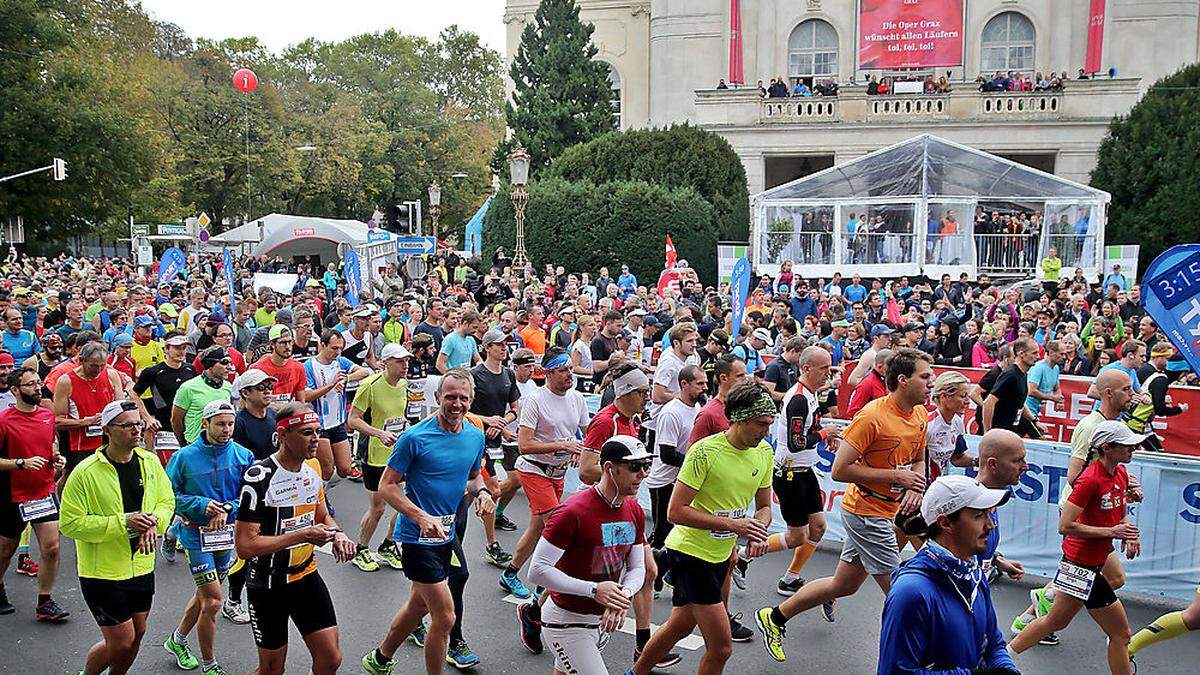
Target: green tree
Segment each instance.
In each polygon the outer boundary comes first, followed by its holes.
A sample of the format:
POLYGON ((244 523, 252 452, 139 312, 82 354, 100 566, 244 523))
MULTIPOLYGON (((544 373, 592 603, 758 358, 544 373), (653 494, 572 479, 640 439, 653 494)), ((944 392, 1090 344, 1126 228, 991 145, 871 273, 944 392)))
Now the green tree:
MULTIPOLYGON (((574 0, 541 0, 532 22, 523 29, 520 43, 509 72, 514 88, 511 100, 505 106, 507 124, 516 140, 531 154, 531 171, 536 174, 570 146, 587 141, 613 129, 607 65, 595 60, 597 49, 591 42, 594 25, 579 21, 579 8, 574 0)), ((492 162, 498 174, 507 173, 506 158, 512 147, 511 140, 497 146, 492 162)))
POLYGON ((1200 64, 1192 64, 1154 84, 1128 114, 1114 119, 1098 154, 1098 162, 1090 177, 1093 186, 1111 193, 1112 199, 1108 213, 1106 240, 1112 243, 1140 244, 1141 265, 1144 269, 1159 253, 1176 244, 1194 242, 1200 229, 1200 191, 1197 178, 1200 174, 1200 64))

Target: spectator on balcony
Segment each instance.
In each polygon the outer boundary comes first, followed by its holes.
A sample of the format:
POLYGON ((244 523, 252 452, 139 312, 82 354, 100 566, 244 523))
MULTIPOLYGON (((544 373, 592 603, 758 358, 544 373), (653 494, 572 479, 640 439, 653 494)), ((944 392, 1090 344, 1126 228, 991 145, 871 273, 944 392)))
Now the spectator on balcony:
MULTIPOLYGON (((1080 68, 1078 71, 1077 80, 1088 80, 1092 78, 1086 73, 1084 68, 1080 68)), ((1065 70, 1064 72, 1064 80, 1065 78, 1065 70)))
POLYGON ((788 90, 785 78, 781 77, 777 79, 773 78, 770 86, 768 89, 769 96, 772 98, 783 98, 788 97, 788 90))
POLYGON ((805 97, 809 97, 813 96, 813 92, 802 79, 797 79, 795 84, 791 92, 791 96, 796 97, 800 96, 805 97))
POLYGON ((878 95, 888 95, 891 91, 891 78, 885 77, 880 81, 877 92, 878 95))
POLYGON ((724 79, 722 78, 723 79, 719 79, 719 82, 715 89, 722 90, 729 89, 724 79))
POLYGON ((924 80, 923 85, 923 93, 928 94, 934 94, 938 93, 938 84, 934 80, 933 75, 927 75, 924 80))
POLYGON ((872 74, 869 77, 867 84, 867 94, 871 96, 879 94, 879 83, 876 78, 876 76, 872 74))
POLYGON ((838 94, 838 85, 832 77, 826 80, 817 84, 814 88, 816 94, 820 96, 827 96, 836 97, 838 94))
POLYGON ((761 79, 757 81, 757 87, 760 93, 760 96, 764 98, 768 97, 768 92, 764 85, 763 81, 761 79))
POLYGON ((1119 291, 1128 291, 1128 283, 1126 277, 1121 273, 1121 264, 1113 264, 1111 272, 1105 278, 1103 285, 1106 292, 1111 286, 1116 286, 1119 291))
POLYGON ((937 83, 937 93, 949 93, 953 90, 947 78, 948 77, 940 77, 937 83))

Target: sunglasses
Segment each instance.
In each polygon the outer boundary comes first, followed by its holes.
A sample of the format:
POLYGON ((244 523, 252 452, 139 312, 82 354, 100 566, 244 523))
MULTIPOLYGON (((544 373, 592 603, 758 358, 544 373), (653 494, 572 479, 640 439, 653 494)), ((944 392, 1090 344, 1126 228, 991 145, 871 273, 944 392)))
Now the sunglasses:
POLYGON ((652 462, 651 460, 640 460, 638 461, 627 461, 619 462, 628 467, 631 473, 648 472, 651 470, 652 462))

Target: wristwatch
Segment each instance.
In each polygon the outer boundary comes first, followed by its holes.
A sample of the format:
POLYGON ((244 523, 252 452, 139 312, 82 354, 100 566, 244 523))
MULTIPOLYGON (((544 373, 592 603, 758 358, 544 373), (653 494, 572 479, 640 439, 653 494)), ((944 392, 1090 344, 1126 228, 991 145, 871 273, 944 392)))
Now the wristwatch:
POLYGON ((220 507, 227 515, 231 513, 233 508, 232 504, 228 503, 221 503, 220 507))
POLYGON ((19 458, 15 460, 16 469, 23 470, 25 466, 25 458, 19 458))

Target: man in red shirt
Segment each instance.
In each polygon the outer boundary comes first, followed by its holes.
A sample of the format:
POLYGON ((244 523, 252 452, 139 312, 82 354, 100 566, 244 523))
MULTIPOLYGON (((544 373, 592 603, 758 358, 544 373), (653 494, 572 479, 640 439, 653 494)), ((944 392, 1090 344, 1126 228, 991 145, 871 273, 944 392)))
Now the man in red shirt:
POLYGON ((730 425, 725 413, 725 400, 731 388, 747 378, 746 363, 738 357, 727 355, 717 360, 714 371, 717 381, 718 395, 703 406, 697 416, 689 440, 689 446, 704 438, 727 430, 730 425))
POLYGON ((307 377, 303 366, 291 357, 293 351, 294 337, 290 327, 276 323, 270 329, 268 335, 272 350, 251 366, 262 371, 275 380, 273 392, 268 401, 272 408, 277 409, 291 402, 304 402, 307 377))
POLYGON ((63 621, 70 615, 55 603, 51 595, 56 576, 59 552, 58 499, 55 493, 54 471, 64 465, 63 458, 59 455, 54 432, 54 413, 41 405, 41 380, 35 369, 23 367, 11 373, 7 380, 16 399, 14 406, 0 412, 0 615, 15 612, 8 600, 1 580, 26 526, 31 526, 39 542, 40 552, 38 575, 39 583, 36 617, 38 621, 55 622, 63 621))
POLYGON ((875 353, 873 367, 854 389, 851 395, 846 414, 846 419, 853 419, 859 410, 872 401, 886 396, 888 392, 884 379, 887 361, 893 353, 888 349, 883 349, 875 353))
POLYGON ((1048 613, 1037 618, 1016 635, 1008 647, 1016 655, 1033 646, 1048 634, 1065 629, 1080 609, 1086 607, 1107 636, 1107 660, 1113 675, 1130 675, 1131 667, 1127 651, 1130 638, 1128 619, 1122 604, 1100 571, 1113 548, 1112 541, 1119 538, 1124 555, 1131 560, 1140 554, 1139 530, 1129 519, 1127 503, 1135 499, 1125 465, 1131 461, 1132 454, 1150 434, 1135 434, 1123 421, 1111 420, 1098 424, 1090 442, 1097 457, 1078 477, 1060 515, 1059 529, 1064 533, 1062 561, 1051 585, 1052 605, 1048 613))

